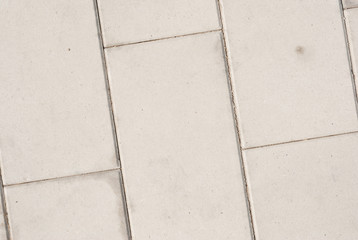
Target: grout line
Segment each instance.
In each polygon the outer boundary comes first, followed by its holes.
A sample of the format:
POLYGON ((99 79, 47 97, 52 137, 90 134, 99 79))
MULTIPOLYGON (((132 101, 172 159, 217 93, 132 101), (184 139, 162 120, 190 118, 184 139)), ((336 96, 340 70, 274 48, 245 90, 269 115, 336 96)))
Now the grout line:
POLYGON ((358 118, 358 97, 357 88, 355 80, 355 75, 353 69, 352 57, 349 39, 345 14, 342 0, 337 0, 339 1, 340 9, 341 16, 343 29, 346 47, 348 62, 349 65, 351 78, 353 91, 355 103, 356 110, 357 116, 358 118))
MULTIPOLYGON (((0 169, 0 179, 1 197, 2 203, 3 215, 5 224, 6 236, 7 240, 11 240, 12 238, 10 228, 10 224, 8 214, 6 201, 5 194, 4 186, 3 182, 2 169, 0 169)), ((0 157, 1 159, 1 154, 0 157)))
POLYGON ((59 180, 69 178, 84 176, 95 174, 106 173, 106 172, 117 171, 121 169, 118 167, 116 168, 115 168, 104 170, 83 173, 70 175, 57 177, 35 180, 23 182, 9 184, 5 184, 4 187, 9 187, 21 185, 42 182, 57 180, 59 180))
POLYGON ((99 13, 99 10, 97 0, 93 0, 94 2, 96 14, 96 22, 98 30, 99 44, 102 59, 104 76, 105 77, 105 81, 109 111, 110 116, 112 125, 113 132, 114 144, 116 154, 116 158, 117 164, 121 167, 120 155, 119 146, 119 142, 117 132, 116 123, 113 108, 114 110, 110 85, 109 80, 108 68, 107 63, 104 47, 104 44, 102 31, 99 13))
POLYGON ((226 35, 226 29, 224 17, 223 6, 221 0, 217 0, 218 11, 223 41, 224 54, 227 71, 228 82, 231 98, 231 103, 232 107, 236 133, 239 153, 240 162, 244 188, 247 208, 250 228, 251 235, 253 240, 256 240, 256 234, 253 219, 252 209, 252 205, 249 192, 248 185, 245 163, 243 159, 243 154, 242 150, 240 133, 238 115, 237 105, 235 99, 233 75, 229 54, 228 47, 228 41, 226 35))
MULTIPOLYGON (((358 8, 358 6, 354 6, 350 7, 343 8, 345 7, 342 8, 345 10, 346 10, 358 8)), ((343 4, 342 5, 343 7, 343 4)))
POLYGON ((282 142, 270 144, 263 145, 251 147, 243 148, 243 150, 248 150, 261 148, 270 147, 274 146, 283 145, 287 144, 300 142, 313 140, 320 139, 328 138, 338 136, 353 134, 358 133, 358 131, 350 131, 352 132, 347 132, 335 134, 321 136, 308 138, 304 139, 292 140, 293 141, 282 142))
POLYGON ((199 32, 186 34, 173 36, 160 38, 154 39, 146 40, 135 42, 112 45, 107 47, 103 47, 106 49, 118 47, 130 45, 134 45, 138 44, 151 42, 165 40, 177 38, 183 37, 196 35, 209 33, 213 32, 217 32, 223 30, 221 29, 213 29, 215 30, 211 30, 199 32))
MULTIPOLYGON (((117 162, 120 168, 122 167, 120 156, 119 144, 116 123, 114 115, 114 111, 111 91, 107 64, 103 37, 103 33, 101 25, 101 21, 99 11, 98 0, 93 0, 96 17, 96 21, 97 25, 99 41, 102 59, 103 65, 104 74, 107 90, 110 114, 111 116, 115 147, 116 151, 117 162)), ((128 205, 127 200, 126 193, 123 176, 121 168, 119 171, 120 185, 123 205, 126 225, 127 234, 128 236, 128 240, 132 239, 131 225, 129 217, 128 205)))

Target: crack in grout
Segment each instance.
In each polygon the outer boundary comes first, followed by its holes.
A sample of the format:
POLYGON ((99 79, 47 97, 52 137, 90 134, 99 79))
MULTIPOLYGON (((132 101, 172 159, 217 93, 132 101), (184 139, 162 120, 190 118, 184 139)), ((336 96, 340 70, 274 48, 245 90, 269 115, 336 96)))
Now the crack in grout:
POLYGON ((109 107, 112 123, 115 147, 116 151, 117 163, 120 167, 119 172, 119 176, 123 207, 124 211, 128 240, 132 240, 132 234, 127 199, 122 170, 122 166, 120 156, 118 136, 115 118, 111 91, 109 79, 108 69, 105 51, 103 36, 103 31, 102 31, 100 15, 99 11, 98 0, 93 0, 96 18, 96 22, 98 33, 99 43, 101 52, 105 81, 107 90, 107 94, 109 107))
MULTIPOLYGON (((347 54, 348 62, 350 70, 351 79, 352 83, 353 92, 355 103, 357 117, 358 119, 358 97, 357 88, 355 80, 355 76, 353 68, 352 56, 348 33, 347 28, 347 26, 345 14, 345 9, 344 9, 342 0, 338 0, 340 9, 341 18, 343 29, 343 31, 345 42, 347 54)), ((353 8, 348 8, 351 9, 353 8)))
POLYGON ((249 150, 261 148, 276 146, 299 142, 308 141, 319 139, 321 139, 333 137, 347 135, 354 134, 358 133, 358 129, 357 131, 355 131, 340 133, 334 134, 321 136, 308 138, 303 139, 299 139, 285 142, 281 142, 277 143, 263 145, 250 147, 244 148, 241 149, 245 151, 248 150, 249 150))
MULTIPOLYGON (((0 165, 0 187, 1 193, 0 191, 1 196, 3 213, 4 220, 5 226, 6 236, 7 240, 12 240, 12 238, 10 228, 10 224, 8 214, 6 199, 5 194, 5 187, 3 183, 3 178, 2 169, 0 165)), ((1 158, 1 151, 0 153, 0 160, 1 158)))
POLYGON ((214 32, 218 32, 222 30, 223 29, 212 29, 214 30, 209 30, 205 31, 192 33, 179 35, 172 36, 160 38, 154 39, 146 40, 135 42, 125 43, 121 44, 117 44, 105 47, 103 48, 107 49, 119 47, 131 45, 133 45, 152 42, 158 41, 171 39, 184 37, 203 34, 214 32))
POLYGON ((239 157, 241 165, 241 171, 243 180, 243 184, 245 195, 246 202, 250 228, 251 236, 253 240, 256 240, 256 235, 253 218, 252 207, 249 191, 247 178, 245 162, 244 163, 242 148, 241 143, 241 139, 239 126, 238 113, 235 94, 234 91, 234 84, 232 75, 233 75, 229 54, 228 47, 228 41, 226 37, 226 28, 224 18, 223 6, 221 0, 217 0, 218 12, 221 28, 223 49, 224 53, 225 63, 227 70, 227 75, 229 88, 230 92, 231 102, 235 127, 239 153, 239 157))

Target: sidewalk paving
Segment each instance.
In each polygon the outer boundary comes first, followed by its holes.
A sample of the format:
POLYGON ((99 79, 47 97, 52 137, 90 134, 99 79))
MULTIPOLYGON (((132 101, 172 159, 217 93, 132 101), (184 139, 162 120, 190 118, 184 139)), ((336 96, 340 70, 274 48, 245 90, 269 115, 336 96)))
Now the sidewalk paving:
POLYGON ((358 0, 285 1, 201 0, 168 1, 80 0, 36 1, 4 0, 0 9, 0 145, 1 181, 0 240, 62 240, 135 239, 177 240, 188 239, 203 240, 214 239, 271 240, 302 239, 352 240, 358 238, 358 175, 358 104, 357 100, 358 52, 358 0))

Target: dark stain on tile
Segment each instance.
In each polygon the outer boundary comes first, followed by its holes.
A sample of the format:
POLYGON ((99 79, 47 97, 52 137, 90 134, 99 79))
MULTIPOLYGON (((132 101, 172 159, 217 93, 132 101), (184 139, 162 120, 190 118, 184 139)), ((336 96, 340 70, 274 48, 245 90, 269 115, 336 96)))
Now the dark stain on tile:
POLYGON ((301 54, 300 55, 304 54, 305 51, 304 47, 300 46, 297 46, 295 50, 297 54, 301 54))

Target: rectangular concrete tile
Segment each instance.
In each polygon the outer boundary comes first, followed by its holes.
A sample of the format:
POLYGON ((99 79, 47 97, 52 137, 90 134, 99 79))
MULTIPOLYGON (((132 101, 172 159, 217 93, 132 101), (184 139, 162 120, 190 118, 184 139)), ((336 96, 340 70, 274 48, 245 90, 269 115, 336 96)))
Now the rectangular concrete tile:
POLYGON ((344 8, 353 8, 358 7, 358 0, 344 0, 342 1, 343 3, 344 8))
POLYGON ((0 27, 2 31, 0 35, 0 90, 0 144, 1 160, 6 184, 35 180, 113 168, 117 166, 109 111, 95 16, 93 1, 81 0, 77 1, 63 0, 56 1, 4 0, 0 9, 0 27))
POLYGON ((154 1, 148 0, 135 1, 117 0, 98 0, 101 20, 104 36, 105 46, 134 42, 193 33, 211 30, 220 28, 219 25, 216 0, 158 0, 154 1))
POLYGON ((243 146, 248 147, 308 138, 358 130, 357 115, 356 111, 340 11, 339 2, 328 0, 321 1, 269 0, 260 1, 259 6, 257 1, 233 0, 223 0, 225 19, 235 84, 243 146))
POLYGON ((17 240, 96 240, 100 239, 113 240, 128 240, 127 236, 120 186, 119 173, 115 171, 113 172, 101 173, 28 184, 11 186, 5 188, 5 192, 8 206, 9 216, 12 239, 17 240))
POLYGON ((218 239, 234 239, 251 240, 250 232, 242 180, 238 149, 236 142, 235 132, 222 48, 221 36, 218 32, 107 49, 110 79, 120 143, 120 149, 129 208, 129 213, 134 240, 145 239, 168 239, 172 240, 193 239, 199 240, 218 239))
POLYGON ((6 228, 4 216, 3 209, 3 202, 1 196, 0 199, 0 205, 1 203, 0 208, 0 240, 5 240, 7 239, 6 232, 6 228))
POLYGON ((351 53, 352 62, 354 74, 355 75, 356 87, 358 86, 358 79, 357 81, 358 75, 358 8, 356 9, 352 9, 346 10, 344 11, 346 20, 348 37, 349 45, 351 53))
POLYGON ((249 190, 252 202, 255 229, 257 234, 257 240, 285 240, 289 239, 296 240, 304 239, 345 240, 358 239, 358 210, 357 206, 358 198, 358 177, 357 173, 358 165, 358 133, 349 135, 326 138, 255 149, 244 151, 244 157, 248 171, 248 180, 249 190))

